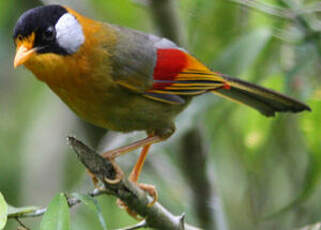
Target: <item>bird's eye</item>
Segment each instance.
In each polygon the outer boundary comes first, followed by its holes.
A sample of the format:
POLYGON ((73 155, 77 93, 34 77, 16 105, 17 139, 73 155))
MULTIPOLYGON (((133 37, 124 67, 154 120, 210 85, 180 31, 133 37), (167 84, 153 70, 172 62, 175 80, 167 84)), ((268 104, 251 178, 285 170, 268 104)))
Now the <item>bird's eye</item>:
POLYGON ((22 41, 23 39, 23 37, 20 33, 17 37, 18 42, 19 41, 22 41))
POLYGON ((55 31, 54 27, 51 26, 47 28, 43 33, 43 39, 49 41, 50 41, 54 40, 56 35, 56 31, 55 31))

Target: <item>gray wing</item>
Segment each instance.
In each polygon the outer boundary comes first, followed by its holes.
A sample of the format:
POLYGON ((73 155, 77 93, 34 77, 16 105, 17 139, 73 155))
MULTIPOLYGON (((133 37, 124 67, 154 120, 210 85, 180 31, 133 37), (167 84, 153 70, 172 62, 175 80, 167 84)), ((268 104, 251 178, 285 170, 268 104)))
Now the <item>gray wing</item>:
POLYGON ((142 93, 151 88, 153 84, 153 74, 157 59, 157 48, 178 48, 176 44, 167 39, 158 37, 154 35, 148 34, 114 25, 110 25, 115 30, 117 38, 116 46, 112 56, 113 73, 112 75, 114 80, 123 86, 142 93))

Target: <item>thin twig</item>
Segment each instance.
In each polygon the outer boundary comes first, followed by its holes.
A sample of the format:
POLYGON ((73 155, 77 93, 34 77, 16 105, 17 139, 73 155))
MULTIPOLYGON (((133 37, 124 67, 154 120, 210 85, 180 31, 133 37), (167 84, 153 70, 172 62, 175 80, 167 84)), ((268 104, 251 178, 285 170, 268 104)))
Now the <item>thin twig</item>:
MULTIPOLYGON (((41 208, 29 213, 27 213, 19 214, 18 216, 14 215, 15 216, 9 216, 9 218, 14 218, 18 221, 17 217, 18 218, 23 218, 36 217, 44 215, 47 210, 47 208, 41 208)), ((71 207, 72 207, 82 202, 78 199, 73 197, 67 197, 67 202, 70 208, 71 207)), ((104 192, 97 189, 96 189, 88 194, 89 196, 94 197, 98 196, 102 194, 104 194, 104 192)))
POLYGON ((19 224, 21 228, 19 229, 27 230, 31 230, 17 217, 15 217, 15 219, 19 224))

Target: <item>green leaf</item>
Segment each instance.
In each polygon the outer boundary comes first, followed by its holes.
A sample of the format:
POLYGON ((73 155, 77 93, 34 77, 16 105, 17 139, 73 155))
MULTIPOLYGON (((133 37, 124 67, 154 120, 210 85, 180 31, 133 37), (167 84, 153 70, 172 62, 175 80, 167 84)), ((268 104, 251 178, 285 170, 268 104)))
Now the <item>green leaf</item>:
POLYGON ((32 206, 20 207, 16 207, 9 205, 8 208, 7 216, 10 217, 18 217, 22 215, 32 213, 39 209, 39 207, 32 206))
POLYGON ((4 229, 5 226, 7 221, 7 216, 8 206, 1 192, 0 193, 0 229, 4 229))
POLYGON ((40 230, 70 230, 70 217, 69 208, 65 195, 62 193, 56 195, 50 203, 47 211, 42 219, 40 226, 40 230))
POLYGON ((75 193, 71 194, 72 197, 81 200, 83 204, 84 204, 92 210, 96 212, 99 219, 99 221, 101 225, 104 230, 107 230, 107 227, 101 211, 101 209, 97 201, 97 200, 92 197, 88 195, 85 195, 77 193, 75 193))

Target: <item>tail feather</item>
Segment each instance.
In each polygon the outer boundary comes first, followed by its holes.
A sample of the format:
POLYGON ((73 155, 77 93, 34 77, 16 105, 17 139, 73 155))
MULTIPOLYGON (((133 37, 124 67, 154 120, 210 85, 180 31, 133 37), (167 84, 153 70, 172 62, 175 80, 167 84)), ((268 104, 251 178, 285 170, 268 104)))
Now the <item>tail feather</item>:
POLYGON ((274 116, 276 112, 298 112, 306 110, 311 111, 310 107, 303 103, 299 101, 271 90, 237 79, 226 76, 222 76, 227 82, 230 86, 230 89, 223 88, 217 89, 212 91, 213 93, 233 101, 243 104, 247 105, 259 111, 266 116, 274 116))

